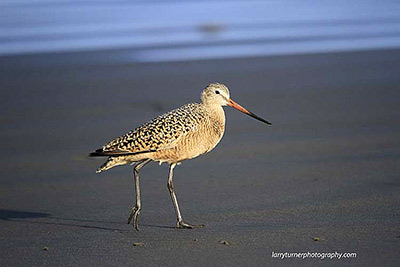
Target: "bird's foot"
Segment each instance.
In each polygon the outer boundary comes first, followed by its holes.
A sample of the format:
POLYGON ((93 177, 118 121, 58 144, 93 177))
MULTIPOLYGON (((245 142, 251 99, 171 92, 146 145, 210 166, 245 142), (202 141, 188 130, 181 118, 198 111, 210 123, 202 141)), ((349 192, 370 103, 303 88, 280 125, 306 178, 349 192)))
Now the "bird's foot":
POLYGON ((198 228, 202 228, 205 226, 203 225, 194 225, 188 224, 182 221, 178 221, 175 228, 178 229, 189 229, 198 228))
POLYGON ((132 207, 130 215, 128 219, 127 225, 128 224, 130 224, 132 220, 133 217, 134 221, 133 225, 136 230, 139 231, 138 224, 138 217, 140 213, 141 210, 142 209, 137 206, 133 206, 135 207, 132 207))

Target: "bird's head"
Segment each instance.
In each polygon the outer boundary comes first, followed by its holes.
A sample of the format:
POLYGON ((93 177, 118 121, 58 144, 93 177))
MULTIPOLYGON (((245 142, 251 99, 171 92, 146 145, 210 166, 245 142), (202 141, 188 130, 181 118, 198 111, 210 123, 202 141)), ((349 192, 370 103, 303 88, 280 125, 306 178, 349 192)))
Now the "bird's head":
POLYGON ((209 105, 230 106, 250 116, 267 124, 272 124, 251 112, 246 109, 234 101, 230 97, 230 93, 228 89, 224 84, 215 82, 208 85, 203 91, 201 95, 202 104, 209 105))
POLYGON ((204 104, 209 104, 214 105, 225 106, 227 105, 230 98, 230 94, 228 89, 224 84, 218 83, 211 83, 204 89, 201 95, 201 99, 204 104))

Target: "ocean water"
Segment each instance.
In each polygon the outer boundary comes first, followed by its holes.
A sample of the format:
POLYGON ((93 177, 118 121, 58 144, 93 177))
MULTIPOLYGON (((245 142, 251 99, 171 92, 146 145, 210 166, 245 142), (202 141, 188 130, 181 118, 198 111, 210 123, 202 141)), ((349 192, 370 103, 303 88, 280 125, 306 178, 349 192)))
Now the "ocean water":
POLYGON ((400 1, 365 1, 361 0, 347 1, 340 0, 308 1, 283 0, 279 1, 117 1, 105 0, 101 1, 85 0, 80 1, 54 0, 27 0, 13 1, 9 0, 0 2, 0 56, 33 55, 58 53, 124 50, 126 52, 106 58, 110 61, 121 62, 166 62, 224 58, 236 58, 292 54, 305 54, 323 52, 352 51, 396 48, 400 47, 400 1))

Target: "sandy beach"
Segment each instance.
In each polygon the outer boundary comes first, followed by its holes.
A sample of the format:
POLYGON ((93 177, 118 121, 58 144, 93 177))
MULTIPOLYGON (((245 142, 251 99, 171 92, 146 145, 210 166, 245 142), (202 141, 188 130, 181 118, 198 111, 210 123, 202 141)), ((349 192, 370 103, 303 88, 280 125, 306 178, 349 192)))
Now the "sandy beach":
POLYGON ((1 266, 154 266, 159 265, 182 266, 290 266, 400 266, 400 179, 400 50, 373 51, 172 63, 102 64, 68 64, 68 57, 78 57, 79 53, 47 56, 3 57, 0 63, 1 107, 1 167, 0 212, 1 266), (167 188, 168 166, 151 163, 141 171, 142 211, 139 220, 140 232, 135 231, 126 221, 135 199, 132 168, 128 166, 115 168, 101 174, 94 173, 104 160, 87 158, 88 153, 154 117, 188 102, 197 102, 202 89, 213 80, 225 83, 231 90, 231 98, 274 124, 268 126, 227 107, 227 123, 225 135, 221 142, 211 153, 183 163, 176 168, 174 180, 177 195, 185 221, 195 224, 206 224, 204 229, 182 230, 174 229, 176 218, 167 188), (356 258, 273 258, 272 254, 285 252, 356 253, 356 258), (45 66, 46 57, 52 57, 53 63, 45 66))

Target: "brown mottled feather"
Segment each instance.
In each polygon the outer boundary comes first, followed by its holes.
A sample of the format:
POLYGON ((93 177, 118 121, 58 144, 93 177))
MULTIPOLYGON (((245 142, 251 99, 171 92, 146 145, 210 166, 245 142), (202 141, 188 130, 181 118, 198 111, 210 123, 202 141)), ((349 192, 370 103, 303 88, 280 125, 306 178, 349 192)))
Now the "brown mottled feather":
POLYGON ((200 104, 195 103, 191 103, 159 116, 122 136, 113 140, 107 144, 103 146, 102 152, 106 155, 134 154, 147 151, 151 152, 173 148, 175 144, 189 132, 194 131, 200 122, 200 121, 205 119, 207 112, 200 104))

